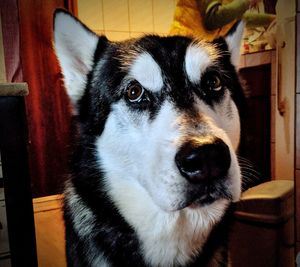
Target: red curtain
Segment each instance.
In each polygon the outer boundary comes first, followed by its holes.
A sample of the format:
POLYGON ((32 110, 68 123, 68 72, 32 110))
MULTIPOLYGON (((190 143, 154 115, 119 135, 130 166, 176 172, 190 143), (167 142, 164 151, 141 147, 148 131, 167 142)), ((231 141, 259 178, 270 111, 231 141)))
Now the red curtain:
POLYGON ((4 54, 4 58, 6 73, 6 78, 7 82, 20 82, 23 80, 22 76, 22 72, 20 58, 20 45, 19 34, 18 13, 17 0, 0 0, 0 8, 2 29, 3 41, 4 54))
POLYGON ((33 0, 18 0, 20 35, 20 44, 21 60, 23 75, 23 80, 27 82, 29 86, 29 95, 26 99, 26 102, 29 142, 28 146, 32 185, 33 196, 36 197, 60 193, 67 175, 69 146, 71 142, 70 129, 71 117, 68 99, 62 85, 62 78, 58 64, 52 46, 52 38, 53 12, 57 8, 77 7, 69 4, 74 1, 53 0, 49 1, 33 0))

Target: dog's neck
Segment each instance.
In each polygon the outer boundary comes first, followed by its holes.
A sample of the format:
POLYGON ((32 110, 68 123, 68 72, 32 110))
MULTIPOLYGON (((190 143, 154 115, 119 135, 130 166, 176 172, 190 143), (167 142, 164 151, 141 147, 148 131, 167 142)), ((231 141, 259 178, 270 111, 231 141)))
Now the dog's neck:
MULTIPOLYGON (((190 207, 172 214, 158 214, 155 220, 148 218, 148 224, 144 224, 140 226, 140 229, 137 229, 138 235, 143 245, 146 261, 150 263, 150 266, 185 266, 194 260, 201 251, 204 244, 205 244, 215 222, 220 219, 214 214, 212 219, 212 213, 206 209, 192 210, 190 207)), ((215 205, 215 210, 221 211, 217 206, 223 206, 223 202, 215 205)))
POLYGON ((138 185, 131 185, 124 189, 124 184, 114 188, 115 192, 113 193, 114 201, 120 213, 135 231, 143 249, 145 260, 150 266, 185 266, 194 260, 201 251, 214 225, 220 221, 229 203, 227 200, 220 200, 203 207, 188 207, 179 211, 165 212, 155 205, 149 195, 138 185))
MULTIPOLYGON (((152 202, 150 197, 138 188, 136 190, 133 187, 121 190, 116 195, 120 197, 114 200, 117 209, 121 215, 134 231, 139 243, 141 244, 144 258, 139 260, 145 262, 145 266, 192 266, 193 261, 197 260, 197 255, 201 254, 203 247, 211 233, 212 229, 220 220, 223 216, 228 204, 227 201, 220 200, 210 205, 199 208, 193 208, 189 207, 178 211, 170 212, 164 212, 152 202), (127 201, 122 201, 124 196, 126 194, 127 201)), ((97 227, 94 223, 98 215, 94 214, 85 201, 75 190, 70 182, 68 189, 65 193, 65 205, 73 208, 72 220, 74 225, 74 230, 82 237, 92 240, 98 239, 97 233, 98 233, 97 227)), ((123 245, 115 239, 110 242, 118 243, 117 247, 111 247, 117 253, 118 248, 126 252, 126 247, 118 247, 123 245)), ((104 222, 110 231, 117 231, 113 225, 108 225, 104 222)), ((127 240, 128 244, 127 249, 131 246, 135 246, 133 240, 127 240)), ((102 255, 100 258, 94 260, 106 260, 102 255)), ((111 237, 119 235, 116 232, 111 237)), ((98 202, 101 207, 101 202, 98 202)), ((100 237, 101 239, 106 237, 100 237)))

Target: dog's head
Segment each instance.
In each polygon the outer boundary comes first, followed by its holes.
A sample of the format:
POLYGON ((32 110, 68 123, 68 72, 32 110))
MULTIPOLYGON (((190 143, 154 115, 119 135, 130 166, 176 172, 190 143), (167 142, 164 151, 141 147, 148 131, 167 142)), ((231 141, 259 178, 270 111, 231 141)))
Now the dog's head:
POLYGON ((243 94, 236 72, 236 66, 239 59, 239 49, 243 28, 242 23, 226 37, 210 42, 182 37, 169 37, 147 36, 122 42, 110 42, 103 36, 97 36, 69 14, 59 10, 55 16, 54 46, 63 73, 66 90, 74 106, 74 112, 78 115, 81 133, 87 141, 87 150, 91 150, 103 175, 102 180, 109 195, 122 206, 127 201, 132 201, 132 205, 138 205, 143 201, 167 211, 179 210, 189 206, 196 207, 210 204, 218 200, 235 201, 239 199, 241 188, 241 175, 235 151, 239 143, 240 125, 238 102, 243 94))

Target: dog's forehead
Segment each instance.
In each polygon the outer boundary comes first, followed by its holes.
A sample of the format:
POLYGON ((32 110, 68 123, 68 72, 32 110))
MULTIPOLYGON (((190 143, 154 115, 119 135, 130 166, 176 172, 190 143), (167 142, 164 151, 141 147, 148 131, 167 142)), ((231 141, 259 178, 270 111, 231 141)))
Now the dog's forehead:
POLYGON ((206 68, 215 63, 219 56, 220 52, 214 44, 207 42, 198 40, 196 41, 188 38, 178 37, 166 37, 148 36, 130 43, 120 44, 117 48, 120 67, 130 78, 138 81, 144 87, 153 92, 157 92, 162 89, 166 80, 174 78, 175 75, 177 80, 179 75, 183 79, 187 79, 194 84, 199 83, 202 74, 206 68))

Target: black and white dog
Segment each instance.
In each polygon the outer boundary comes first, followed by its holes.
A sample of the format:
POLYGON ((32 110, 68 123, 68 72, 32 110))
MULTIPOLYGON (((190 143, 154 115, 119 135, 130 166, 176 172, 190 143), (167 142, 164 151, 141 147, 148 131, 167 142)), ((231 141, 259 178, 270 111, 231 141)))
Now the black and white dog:
POLYGON ((72 174, 65 191, 65 209, 66 241, 68 266, 132 267, 137 266, 226 266, 226 239, 227 231, 225 221, 231 203, 239 199, 241 191, 241 172, 235 152, 239 144, 240 128, 239 108, 243 93, 236 71, 243 28, 242 22, 226 37, 210 42, 177 36, 170 37, 147 36, 122 42, 112 42, 103 36, 98 36, 64 10, 57 10, 54 17, 54 47, 63 73, 65 86, 74 108, 74 113, 78 120, 79 136, 72 162, 72 174))

